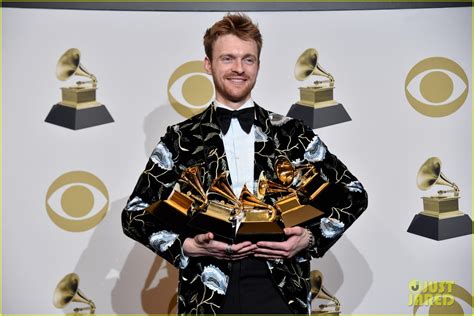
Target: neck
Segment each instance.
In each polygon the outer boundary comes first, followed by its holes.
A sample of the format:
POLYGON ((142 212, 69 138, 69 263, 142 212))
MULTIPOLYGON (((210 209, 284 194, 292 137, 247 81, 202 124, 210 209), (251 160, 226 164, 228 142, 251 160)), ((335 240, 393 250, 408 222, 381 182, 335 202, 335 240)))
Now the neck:
POLYGON ((228 99, 224 100, 219 96, 216 96, 216 101, 235 110, 237 110, 245 104, 251 97, 250 94, 249 96, 242 100, 240 100, 236 102, 229 100, 228 99))

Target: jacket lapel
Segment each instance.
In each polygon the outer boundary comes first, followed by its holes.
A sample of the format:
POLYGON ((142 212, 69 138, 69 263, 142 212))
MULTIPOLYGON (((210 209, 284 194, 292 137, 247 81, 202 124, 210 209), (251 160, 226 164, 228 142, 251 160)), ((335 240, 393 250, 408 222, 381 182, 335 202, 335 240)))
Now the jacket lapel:
POLYGON ((275 152, 274 133, 268 112, 255 103, 256 118, 255 123, 255 142, 254 151, 255 149, 254 158, 254 180, 257 182, 262 171, 263 171, 268 178, 273 179, 275 176, 274 168, 275 152))
POLYGON ((203 141, 204 165, 202 169, 202 173, 204 189, 208 189, 215 178, 223 172, 228 170, 228 165, 224 145, 221 136, 221 130, 218 123, 216 115, 216 108, 214 104, 211 104, 202 114, 198 126, 203 141))

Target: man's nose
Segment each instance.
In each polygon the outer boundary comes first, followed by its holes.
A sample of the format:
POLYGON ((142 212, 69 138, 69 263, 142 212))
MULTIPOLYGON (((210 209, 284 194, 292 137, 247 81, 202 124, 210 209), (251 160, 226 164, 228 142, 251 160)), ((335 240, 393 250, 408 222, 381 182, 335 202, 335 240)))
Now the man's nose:
POLYGON ((243 62, 241 60, 237 59, 236 58, 233 64, 232 70, 237 73, 242 73, 244 72, 243 67, 243 62))

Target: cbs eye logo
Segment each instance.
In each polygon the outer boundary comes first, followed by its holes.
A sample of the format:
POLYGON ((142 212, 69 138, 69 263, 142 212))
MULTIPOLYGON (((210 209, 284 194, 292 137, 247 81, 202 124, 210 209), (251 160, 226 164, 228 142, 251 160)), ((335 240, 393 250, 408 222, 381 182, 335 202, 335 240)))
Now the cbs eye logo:
POLYGON ((449 115, 457 110, 462 106, 466 99, 468 94, 468 79, 463 69, 455 62, 449 59, 442 57, 431 57, 418 62, 409 72, 405 81, 405 91, 406 97, 413 108, 421 114, 432 117, 441 117, 449 115))
POLYGON ((83 171, 73 171, 64 174, 57 178, 49 187, 46 196, 46 207, 48 215, 55 224, 66 231, 75 232, 82 232, 90 229, 96 226, 105 216, 109 206, 109 197, 108 192, 103 182, 93 174, 83 171))
POLYGON ((184 117, 188 118, 203 111, 208 105, 214 96, 214 86, 210 77, 205 71, 203 61, 190 61, 179 66, 171 75, 168 82, 168 97, 169 101, 176 111, 184 117))

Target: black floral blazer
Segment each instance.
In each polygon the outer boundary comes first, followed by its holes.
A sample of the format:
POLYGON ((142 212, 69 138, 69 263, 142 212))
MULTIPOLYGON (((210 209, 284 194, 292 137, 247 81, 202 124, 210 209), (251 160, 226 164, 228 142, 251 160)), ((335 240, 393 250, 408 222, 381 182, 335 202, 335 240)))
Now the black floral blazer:
MULTIPOLYGON (((188 234, 173 231, 144 209, 156 201, 166 199, 172 191, 182 171, 189 166, 202 165, 202 183, 206 191, 215 177, 228 169, 225 150, 216 116, 215 106, 211 105, 203 112, 181 123, 168 127, 167 131, 155 148, 122 214, 123 233, 141 243, 177 267, 180 271, 178 290, 178 314, 216 314, 222 305, 229 279, 232 262, 208 257, 186 257, 182 250, 182 245, 188 234)), ((330 153, 326 146, 317 135, 300 121, 267 111, 256 104, 254 177, 256 180, 263 171, 269 179, 275 179, 274 166, 275 159, 280 156, 287 156, 294 164, 307 163, 314 164, 320 171, 322 177, 330 183, 313 204, 325 213, 321 220, 308 226, 315 237, 315 244, 313 248, 302 252, 290 259, 267 260, 267 264, 274 282, 295 314, 307 314, 308 308, 310 261, 311 257, 320 257, 328 250, 367 207, 367 195, 362 185, 336 156, 330 153)))

